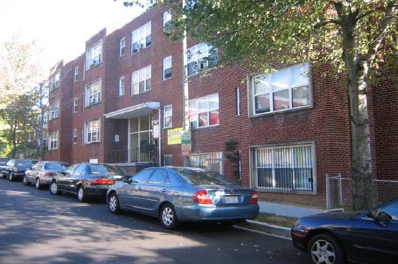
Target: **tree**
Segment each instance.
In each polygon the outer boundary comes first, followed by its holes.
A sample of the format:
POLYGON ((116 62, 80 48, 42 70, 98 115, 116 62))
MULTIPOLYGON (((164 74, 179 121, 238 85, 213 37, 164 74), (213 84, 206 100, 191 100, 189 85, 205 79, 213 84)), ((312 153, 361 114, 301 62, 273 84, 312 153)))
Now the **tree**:
POLYGON ((38 107, 38 101, 41 95, 37 86, 39 80, 43 80, 41 69, 38 58, 39 52, 34 42, 22 42, 19 35, 13 35, 9 41, 1 44, 0 49, 0 92, 2 96, 0 98, 0 117, 7 126, 3 133, 9 145, 12 145, 11 157, 15 157, 18 145, 22 145, 26 144, 30 134, 34 132, 38 126, 37 123, 40 110, 38 107))
POLYGON ((244 64, 258 73, 272 71, 278 65, 309 61, 314 65, 326 63, 338 73, 346 77, 346 91, 349 97, 351 125, 351 170, 355 188, 353 198, 355 209, 367 208, 372 204, 371 197, 372 164, 371 155, 369 122, 367 102, 367 93, 385 58, 397 52, 397 30, 398 0, 185 0, 185 5, 181 5, 181 0, 148 1, 147 3, 153 2, 171 4, 176 15, 173 19, 174 28, 169 35, 176 38, 183 36, 186 31, 187 36, 210 44, 222 50, 220 62, 224 64, 244 64))

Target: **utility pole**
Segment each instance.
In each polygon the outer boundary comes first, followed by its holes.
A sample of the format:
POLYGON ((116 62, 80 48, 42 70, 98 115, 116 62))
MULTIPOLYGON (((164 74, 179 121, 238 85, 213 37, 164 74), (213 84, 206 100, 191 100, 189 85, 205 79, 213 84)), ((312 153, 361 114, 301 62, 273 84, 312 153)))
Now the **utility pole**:
POLYGON ((44 150, 43 146, 44 136, 44 117, 45 113, 43 103, 43 91, 44 81, 41 81, 39 85, 39 90, 40 96, 39 101, 39 105, 41 113, 40 120, 40 130, 39 134, 40 134, 39 146, 40 160, 44 160, 44 150))

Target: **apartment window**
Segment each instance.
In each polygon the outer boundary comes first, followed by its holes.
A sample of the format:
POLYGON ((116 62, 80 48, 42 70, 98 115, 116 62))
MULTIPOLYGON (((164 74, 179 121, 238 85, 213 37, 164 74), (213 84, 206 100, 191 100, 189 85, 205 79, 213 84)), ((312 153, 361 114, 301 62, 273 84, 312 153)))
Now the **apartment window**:
POLYGON ((77 129, 74 129, 73 132, 73 144, 77 144, 77 129))
POLYGON ((314 191, 314 169, 313 165, 314 157, 314 146, 311 144, 275 147, 262 147, 254 149, 255 165, 254 163, 255 173, 255 184, 257 189, 288 191, 303 191, 310 192, 314 191))
POLYGON ((126 55, 125 54, 126 48, 126 39, 125 37, 121 39, 120 42, 120 51, 119 55, 122 56, 126 55))
POLYGON ((285 68, 273 73, 252 78, 251 83, 252 102, 251 103, 252 112, 256 115, 266 113, 274 112, 303 107, 307 107, 311 105, 311 98, 310 75, 309 77, 310 70, 309 63, 303 63, 291 67, 285 68))
POLYGON ((73 105, 73 113, 77 113, 78 111, 78 98, 74 98, 73 105))
POLYGON ((151 90, 151 66, 148 66, 132 73, 132 74, 131 95, 135 95, 151 90))
POLYGON ((59 117, 59 113, 60 101, 58 100, 57 99, 54 103, 49 105, 48 117, 48 121, 49 120, 55 119, 59 117))
POLYGON ((85 99, 85 105, 86 107, 101 102, 101 81, 100 79, 86 86, 85 99))
POLYGON ((188 76, 190 76, 196 74, 201 70, 205 69, 206 68, 212 67, 216 65, 218 60, 218 50, 215 48, 206 44, 207 43, 200 43, 188 49, 187 54, 188 72, 188 76))
POLYGON ((142 26, 136 30, 132 32, 132 42, 131 52, 132 54, 137 52, 141 49, 147 47, 151 44, 151 22, 148 22, 148 23, 142 26))
POLYGON ((49 142, 48 149, 51 150, 58 149, 58 131, 54 132, 53 132, 49 134, 49 142))
POLYGON ((93 120, 95 121, 87 122, 85 124, 85 144, 95 143, 96 142, 100 142, 100 120, 93 120))
POLYGON ((222 174, 223 174, 223 156, 221 152, 213 152, 211 153, 192 153, 190 157, 189 158, 191 166, 196 167, 205 168, 212 171, 218 172, 222 174))
POLYGON ((119 77, 119 96, 123 96, 125 93, 125 77, 121 77, 120 79, 119 77))
POLYGON ((88 70, 96 66, 101 63, 102 63, 102 42, 99 42, 86 52, 86 60, 87 70, 88 70))
POLYGON ((163 158, 164 164, 163 162, 164 166, 172 166, 173 164, 173 156, 171 155, 164 155, 163 158))
POLYGON ((214 126, 219 124, 219 97, 218 92, 217 94, 213 94, 203 97, 192 100, 189 101, 189 116, 191 127, 195 128, 202 127, 214 126))
POLYGON ((163 59, 163 80, 164 80, 168 79, 172 77, 172 56, 169 56, 163 59))
POLYGON ((163 31, 165 32, 171 29, 171 21, 172 17, 171 10, 170 10, 163 12, 163 31))
POLYGON ((79 76, 79 67, 75 67, 74 74, 74 81, 76 82, 78 80, 79 76))
POLYGON ((172 105, 169 105, 164 107, 164 111, 163 116, 164 116, 164 120, 163 125, 164 123, 164 128, 171 128, 172 126, 172 105))

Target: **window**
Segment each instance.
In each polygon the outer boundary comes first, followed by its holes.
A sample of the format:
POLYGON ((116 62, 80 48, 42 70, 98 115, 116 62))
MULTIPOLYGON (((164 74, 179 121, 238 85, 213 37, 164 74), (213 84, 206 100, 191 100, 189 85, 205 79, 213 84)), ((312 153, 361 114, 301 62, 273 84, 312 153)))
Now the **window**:
POLYGON ((293 191, 314 191, 314 174, 313 161, 314 157, 313 150, 313 145, 297 145, 295 146, 271 147, 270 148, 264 147, 257 148, 254 150, 255 162, 255 184, 258 189, 270 190, 293 191))
POLYGON ((151 44, 151 22, 148 22, 148 23, 144 25, 136 30, 132 32, 132 43, 131 52, 132 54, 137 52, 141 49, 147 47, 151 44))
POLYGON ((73 144, 77 144, 77 129, 73 129, 73 144))
POLYGON ((164 112, 163 117, 164 115, 164 120, 163 125, 164 123, 164 128, 171 128, 172 126, 172 106, 170 105, 164 107, 164 112))
POLYGON ((280 111, 284 110, 310 106, 311 101, 310 96, 310 78, 309 76, 310 70, 308 62, 286 68, 285 68, 273 73, 252 78, 251 88, 252 90, 252 107, 254 115, 265 113, 280 111))
POLYGON ((49 150, 53 150, 58 148, 58 130, 57 132, 53 132, 49 134, 49 143, 48 148, 49 150))
POLYGON ((201 44, 196 45, 188 49, 187 53, 188 59, 187 57, 188 76, 190 76, 198 73, 199 71, 209 67, 212 67, 217 64, 218 58, 218 51, 216 48, 209 46, 205 43, 201 43, 201 44))
POLYGON ((206 127, 220 124, 219 123, 219 94, 213 94, 207 96, 189 101, 189 116, 191 127, 195 128, 200 127, 206 127))
POLYGON ((168 79, 172 77, 172 56, 170 56, 163 59, 163 80, 164 80, 168 79))
POLYGON ((214 152, 212 153, 192 153, 190 157, 189 156, 191 166, 196 167, 205 168, 222 174, 223 172, 223 156, 221 152, 214 152))
POLYGON ((151 89, 151 66, 148 66, 132 73, 131 95, 134 95, 148 91, 151 89))
POLYGON ((164 166, 172 166, 173 164, 173 156, 171 155, 164 155, 163 159, 164 161, 164 166))
POLYGON ((100 42, 95 45, 89 50, 87 51, 86 56, 86 61, 87 69, 85 70, 88 70, 96 66, 101 63, 102 63, 102 42, 100 42))
POLYGON ((100 120, 93 120, 95 121, 87 122, 85 124, 85 144, 88 144, 96 142, 100 142, 100 120))
POLYGON ((79 76, 79 67, 75 67, 74 74, 74 81, 76 82, 78 80, 79 76))
POLYGON ((126 45, 126 39, 125 37, 121 39, 120 42, 120 51, 119 56, 123 56, 125 55, 126 45))
POLYGON ((170 10, 163 12, 163 31, 165 32, 171 29, 171 21, 172 17, 171 10, 170 10))
POLYGON ((101 102, 101 80, 98 80, 86 86, 85 101, 85 105, 86 107, 101 102))
POLYGON ((50 120, 55 119, 59 117, 59 109, 60 101, 58 100, 57 99, 54 103, 49 106, 48 116, 48 120, 50 120))
POLYGON ((74 98, 73 105, 73 113, 77 113, 78 111, 78 98, 74 98))
POLYGON ((125 93, 125 77, 121 77, 120 79, 119 77, 119 96, 123 96, 125 93))
POLYGON ((56 70, 58 71, 56 72, 50 77, 50 81, 49 88, 50 92, 51 92, 60 87, 60 70, 56 70))

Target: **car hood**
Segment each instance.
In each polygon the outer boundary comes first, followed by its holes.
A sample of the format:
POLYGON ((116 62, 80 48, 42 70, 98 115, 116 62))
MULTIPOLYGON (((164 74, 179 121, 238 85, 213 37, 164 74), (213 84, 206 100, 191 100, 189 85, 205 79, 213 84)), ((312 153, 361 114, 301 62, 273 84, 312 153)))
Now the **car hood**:
POLYGON ((359 215, 363 214, 363 212, 357 211, 348 211, 346 212, 329 212, 312 215, 306 217, 306 218, 311 219, 311 218, 324 219, 335 219, 339 220, 344 219, 348 219, 359 216, 359 215))

